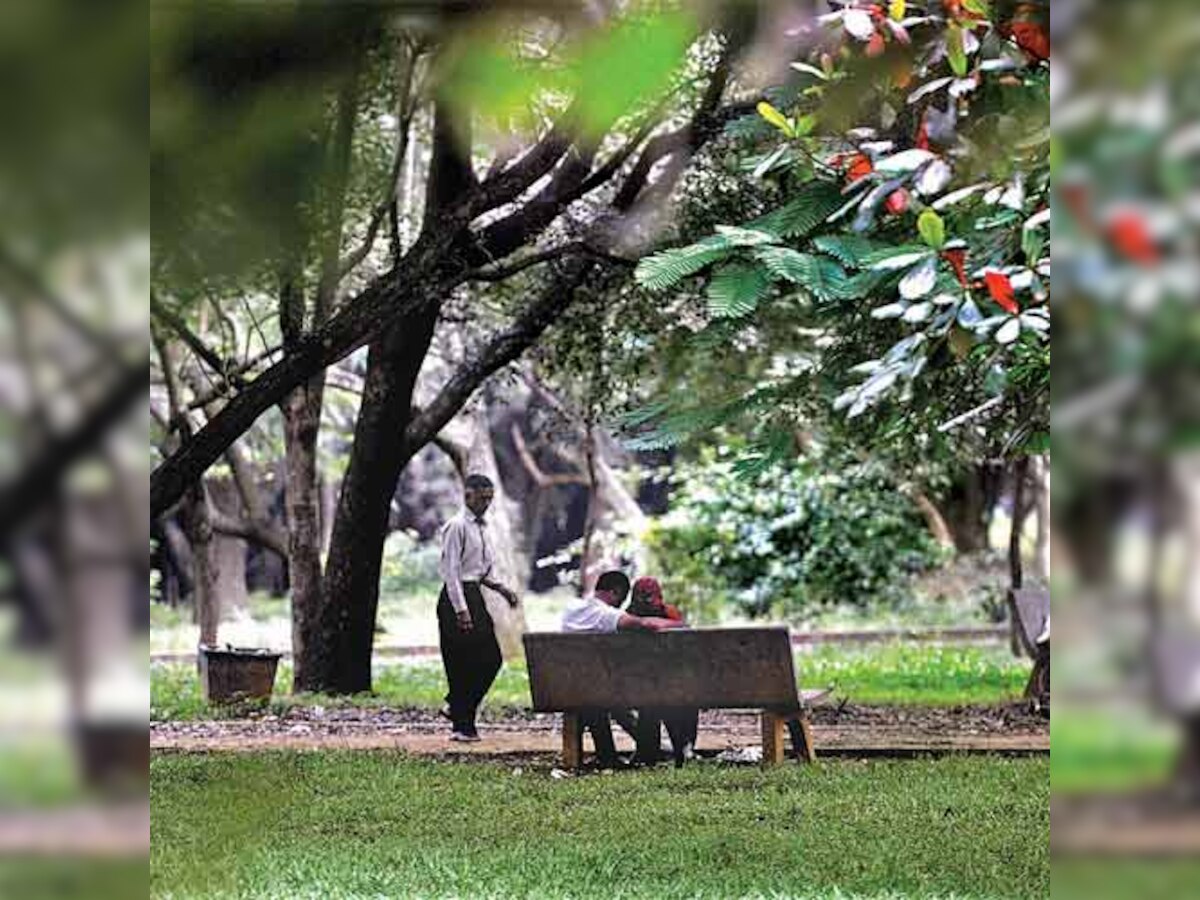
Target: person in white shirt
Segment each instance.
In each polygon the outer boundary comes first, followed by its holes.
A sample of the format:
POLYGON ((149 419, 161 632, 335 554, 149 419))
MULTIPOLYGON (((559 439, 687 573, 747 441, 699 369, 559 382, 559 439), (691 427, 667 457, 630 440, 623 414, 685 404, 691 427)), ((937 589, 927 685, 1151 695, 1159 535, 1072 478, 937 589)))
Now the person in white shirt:
MULTIPOLYGON (((630 581, 621 571, 611 570, 600 575, 595 584, 591 595, 571 600, 565 608, 562 617, 562 631, 569 632, 613 633, 624 630, 660 631, 683 627, 685 623, 665 618, 636 616, 619 609, 630 591, 630 581)), ((612 735, 611 719, 615 719, 636 736, 637 726, 629 710, 587 710, 581 714, 581 725, 591 731, 599 765, 603 768, 615 768, 621 765, 612 735)))
POLYGON ((502 656, 481 589, 487 587, 502 595, 512 607, 517 605, 517 596, 511 589, 491 579, 494 559, 487 537, 484 515, 493 500, 494 486, 486 476, 473 473, 465 479, 464 510, 446 523, 442 530, 440 568, 443 584, 437 606, 441 655, 448 684, 447 707, 442 713, 452 721, 451 740, 473 742, 480 740, 475 722, 478 708, 494 681, 502 664, 502 656))

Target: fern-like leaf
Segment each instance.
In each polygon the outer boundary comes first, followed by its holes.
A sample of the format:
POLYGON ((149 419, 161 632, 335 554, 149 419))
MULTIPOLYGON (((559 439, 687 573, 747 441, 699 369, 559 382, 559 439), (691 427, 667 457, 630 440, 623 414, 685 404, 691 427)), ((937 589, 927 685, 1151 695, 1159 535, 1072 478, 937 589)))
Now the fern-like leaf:
POLYGON ((845 267, 857 269, 864 267, 866 258, 880 249, 876 243, 865 237, 858 235, 830 234, 814 238, 812 242, 815 248, 839 261, 845 267))
POLYGON ((745 227, 789 238, 807 235, 838 209, 843 201, 840 191, 834 183, 816 179, 806 184, 790 202, 748 223, 745 227))
POLYGON ((710 312, 718 318, 733 318, 746 316, 753 312, 769 286, 769 279, 760 266, 737 263, 728 265, 717 271, 709 285, 707 295, 710 312))
POLYGON ((641 259, 635 270, 635 278, 639 285, 652 291, 663 291, 676 285, 685 278, 698 272, 710 265, 727 257, 733 250, 732 243, 721 235, 715 235, 688 246, 668 249, 641 259))

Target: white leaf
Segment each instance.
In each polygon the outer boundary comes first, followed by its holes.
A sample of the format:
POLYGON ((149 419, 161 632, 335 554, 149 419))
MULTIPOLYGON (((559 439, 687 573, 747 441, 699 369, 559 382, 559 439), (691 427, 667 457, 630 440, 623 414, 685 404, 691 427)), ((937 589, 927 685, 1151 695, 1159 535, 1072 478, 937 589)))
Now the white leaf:
POLYGON ((1019 337, 1021 326, 1020 320, 1016 317, 1012 317, 1001 326, 996 333, 995 338, 997 342, 1003 345, 1010 344, 1019 337))
POLYGON ((1020 315, 1020 319, 1022 326, 1027 327, 1040 332, 1044 332, 1049 329, 1050 323, 1044 315, 1038 315, 1033 312, 1027 312, 1020 315))
POLYGON ((932 299, 933 303, 940 306, 947 306, 952 305, 958 302, 958 298, 951 294, 944 293, 936 296, 932 299))
POLYGON ((847 32, 860 41, 868 41, 873 36, 875 29, 870 15, 866 10, 854 8, 846 10, 843 17, 843 24, 847 32))
POLYGON ((922 98, 942 88, 951 83, 954 79, 951 77, 944 77, 931 80, 914 91, 908 96, 907 101, 910 105, 916 103, 922 98))
POLYGON ((1028 290, 1033 286, 1034 276, 1032 271, 1028 269, 1021 269, 1010 276, 1010 283, 1015 291, 1024 291, 1028 290))
POLYGON ((851 374, 871 375, 880 369, 882 363, 878 360, 870 360, 851 367, 848 371, 851 374))
POLYGON ((1023 228, 1027 230, 1032 230, 1041 226, 1049 222, 1051 218, 1051 209, 1048 207, 1028 218, 1024 224, 1023 228))
POLYGON ((962 44, 964 52, 968 56, 973 54, 979 49, 980 45, 979 40, 971 30, 967 29, 963 29, 963 39, 962 44))
POLYGON ((935 159, 922 170, 915 181, 915 186, 918 194, 922 196, 930 196, 936 194, 945 189, 952 177, 952 171, 948 163, 941 159, 935 159))
POLYGON ((909 323, 916 323, 921 322, 927 319, 932 309, 932 303, 925 301, 910 307, 902 316, 902 320, 909 323))
POLYGON ((761 161, 755 168, 752 174, 753 179, 761 179, 779 160, 788 150, 787 145, 782 145, 775 150, 761 161))
POLYGON ((985 182, 981 182, 952 191, 933 203, 932 206, 935 210, 940 210, 957 203, 989 187, 989 183, 985 182))
POLYGON ((978 325, 983 319, 982 314, 974 301, 968 298, 963 304, 958 313, 958 321, 961 326, 971 329, 978 325))
POLYGON ((809 74, 823 81, 829 78, 823 70, 815 66, 801 62, 794 62, 790 64, 791 68, 802 73, 809 74))
POLYGON ((891 151, 894 147, 894 141, 887 140, 881 141, 871 141, 860 144, 859 148, 862 152, 866 153, 874 158, 880 155, 891 151))
POLYGON ((927 295, 933 288, 936 281, 937 271, 936 258, 931 256, 908 272, 900 282, 899 289, 901 296, 907 300, 913 300, 927 295))
POLYGON ((974 91, 978 83, 976 77, 966 77, 968 78, 955 79, 950 86, 949 91, 950 96, 954 98, 959 98, 974 91))
POLYGON ((1019 178, 1015 178, 999 199, 999 204, 1019 212, 1022 210, 1025 200, 1025 191, 1023 181, 1019 178))
POLYGON ((915 252, 901 253, 881 260, 872 265, 871 269, 875 271, 895 271, 906 268, 930 257, 931 253, 927 249, 915 252))
POLYGON ((898 373, 894 370, 886 370, 870 378, 861 388, 861 399, 869 402, 888 390, 897 381, 898 373))
POLYGON ((901 317, 908 308, 908 303, 896 302, 872 310, 871 317, 878 320, 901 317))
POLYGON ((875 165, 875 170, 882 174, 889 175, 904 174, 915 170, 936 157, 930 150, 914 148, 880 159, 875 165))

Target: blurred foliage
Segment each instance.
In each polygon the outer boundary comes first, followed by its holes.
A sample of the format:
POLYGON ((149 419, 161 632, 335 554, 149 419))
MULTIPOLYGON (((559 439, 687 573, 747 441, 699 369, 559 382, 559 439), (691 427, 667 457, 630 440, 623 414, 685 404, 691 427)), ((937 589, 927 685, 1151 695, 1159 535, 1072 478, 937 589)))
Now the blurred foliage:
POLYGON ((699 462, 681 466, 675 476, 676 489, 670 514, 659 522, 646 538, 655 561, 651 571, 663 571, 667 600, 704 616, 717 597, 726 597, 749 616, 775 615, 797 620, 833 605, 899 604, 908 598, 911 576, 937 564, 943 556, 914 505, 896 490, 896 485, 878 465, 831 458, 772 464, 748 475, 730 452, 704 451, 699 462))
POLYGON ((438 541, 432 541, 422 544, 417 541, 412 534, 404 531, 392 531, 385 540, 380 581, 380 592, 386 594, 400 594, 425 593, 433 597, 440 588, 441 578, 439 570, 440 550, 438 541))

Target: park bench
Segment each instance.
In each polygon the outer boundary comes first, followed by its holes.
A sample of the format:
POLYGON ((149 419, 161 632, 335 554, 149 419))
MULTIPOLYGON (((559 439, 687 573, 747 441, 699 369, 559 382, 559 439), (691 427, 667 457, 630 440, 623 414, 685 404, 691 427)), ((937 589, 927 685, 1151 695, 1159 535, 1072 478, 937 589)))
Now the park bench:
POLYGON ((1039 640, 1045 631, 1050 615, 1050 596, 1048 590, 1040 588, 1017 588, 1009 591, 1008 601, 1020 644, 1033 660, 1034 666, 1024 694, 1038 710, 1048 710, 1050 702, 1050 643, 1048 639, 1039 640))
POLYGON ((565 767, 578 768, 582 760, 581 712, 591 709, 631 709, 654 707, 761 709, 763 764, 780 764, 784 756, 784 728, 789 729, 796 758, 809 763, 815 759, 807 706, 826 691, 797 691, 789 630, 785 627, 764 628, 697 628, 656 633, 622 632, 612 634, 528 633, 524 637, 534 711, 563 713, 563 754, 565 767))

